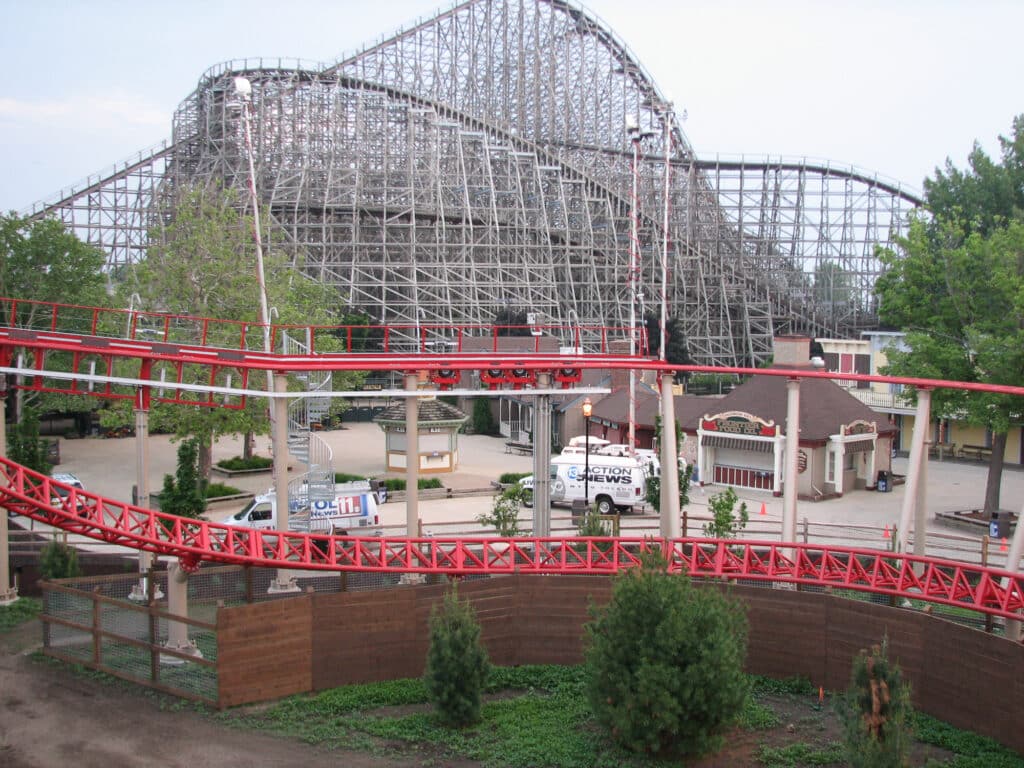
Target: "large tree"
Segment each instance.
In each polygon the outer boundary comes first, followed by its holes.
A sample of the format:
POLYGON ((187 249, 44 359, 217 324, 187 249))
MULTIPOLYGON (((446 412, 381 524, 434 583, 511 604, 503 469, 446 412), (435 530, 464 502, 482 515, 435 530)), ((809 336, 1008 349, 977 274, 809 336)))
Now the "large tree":
MULTIPOLYGON (((130 271, 120 289, 126 295, 137 293, 145 310, 256 323, 259 319, 259 296, 251 218, 238 214, 233 192, 215 188, 196 188, 182 191, 169 221, 150 235, 151 246, 145 259, 130 271)), ((336 290, 306 277, 297 266, 289 263, 264 234, 268 246, 263 260, 269 306, 276 310, 272 322, 283 324, 337 326, 343 305, 336 290)), ((206 477, 210 469, 212 441, 219 435, 267 432, 267 402, 251 398, 245 410, 184 406, 155 406, 153 425, 172 430, 178 437, 198 439, 200 472, 206 477)), ((315 336, 315 350, 322 352, 339 351, 345 341, 336 333, 326 331, 315 336)), ((361 374, 334 374, 332 389, 356 387, 361 374)), ((263 388, 263 374, 250 374, 249 388, 263 388)), ((127 414, 123 407, 115 419, 126 420, 127 414)), ((237 343, 237 338, 225 339, 225 344, 237 343)), ((206 371, 191 372, 199 379, 206 371)), ((215 345, 219 340, 208 336, 209 341, 215 345)), ((298 340, 306 344, 305 335, 298 340)))
MULTIPOLYGON (((105 260, 104 252, 82 242, 55 219, 29 219, 13 213, 0 216, 0 297, 91 306, 106 306, 109 301, 106 278, 102 270, 105 260)), ((84 398, 70 398, 44 394, 35 405, 41 410, 80 410, 94 407, 84 398)), ((42 307, 23 303, 17 308, 19 325, 31 325, 39 312, 46 312, 42 307)), ((48 366, 70 369, 70 360, 68 355, 52 354, 48 366)), ((15 422, 20 418, 21 397, 15 399, 15 422)), ((81 330, 88 332, 88 325, 81 330)))
MULTIPOLYGON (((906 349, 891 351, 885 373, 973 382, 1018 385, 1024 378, 1024 219, 1019 201, 1024 200, 1024 120, 1016 118, 1013 138, 1002 138, 1003 162, 994 164, 976 144, 966 171, 959 171, 949 162, 926 186, 930 215, 913 219, 907 236, 898 241, 896 250, 881 254, 888 271, 877 282, 881 321, 906 332, 906 349)), ((1024 409, 1024 398, 940 389, 932 395, 932 412, 987 428, 992 434, 992 455, 985 492, 985 511, 999 509, 1003 458, 1009 429, 1019 422, 1024 409)))

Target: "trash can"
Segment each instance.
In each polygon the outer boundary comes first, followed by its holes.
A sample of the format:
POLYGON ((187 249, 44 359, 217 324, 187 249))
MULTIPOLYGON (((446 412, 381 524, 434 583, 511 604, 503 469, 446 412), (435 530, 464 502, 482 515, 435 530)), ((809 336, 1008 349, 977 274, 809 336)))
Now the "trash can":
POLYGON ((889 492, 891 489, 891 479, 888 471, 884 470, 879 470, 877 475, 876 490, 879 492, 889 492))
POLYGON ((989 536, 994 539, 1003 539, 1008 537, 1009 533, 1009 515, 1002 515, 997 511, 992 511, 989 526, 989 536))

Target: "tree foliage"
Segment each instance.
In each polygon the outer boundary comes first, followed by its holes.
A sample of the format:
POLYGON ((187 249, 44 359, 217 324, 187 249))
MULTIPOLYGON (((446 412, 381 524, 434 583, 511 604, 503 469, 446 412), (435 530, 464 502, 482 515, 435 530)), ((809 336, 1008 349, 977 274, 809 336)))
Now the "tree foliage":
MULTIPOLYGON (((48 302, 57 301, 64 303, 91 306, 105 306, 107 302, 106 279, 102 271, 105 260, 103 252, 82 242, 55 219, 30 220, 13 214, 0 215, 0 296, 48 302)), ((31 311, 28 307, 19 307, 19 320, 30 320, 21 313, 31 311)))
MULTIPOLYGON (((102 270, 105 260, 104 252, 82 242, 56 219, 31 220, 11 213, 0 217, 0 296, 37 301, 100 307, 108 305, 107 282, 102 270)), ((93 410, 99 403, 91 398, 61 396, 57 394, 24 392, 16 400, 16 409, 20 409, 22 397, 28 402, 35 402, 39 409, 48 411, 93 410)), ((17 307, 19 325, 32 325, 36 315, 45 309, 29 304, 24 304, 17 307)), ((63 353, 51 353, 48 363, 51 368, 69 370, 71 365, 70 355, 63 353)), ((91 333, 90 317, 82 314, 82 332, 91 333)))
POLYGON ((519 526, 519 515, 520 507, 529 491, 517 483, 505 489, 494 497, 490 512, 479 515, 476 519, 480 524, 493 527, 499 536, 509 538, 522 536, 526 533, 519 526))
POLYGON ((180 516, 196 519, 205 511, 207 506, 205 488, 206 483, 200 476, 198 465, 198 448, 196 439, 183 441, 178 447, 176 472, 174 476, 165 475, 160 497, 160 505, 161 511, 180 516))
POLYGON ((498 430, 498 426, 491 410, 491 398, 485 397, 476 397, 473 404, 472 421, 473 430, 474 434, 492 435, 496 434, 498 430))
MULTIPOLYGON (((669 316, 665 329, 666 339, 666 361, 671 364, 682 365, 692 364, 682 323, 678 317, 669 316)), ((660 314, 647 312, 643 320, 648 342, 648 352, 653 358, 660 355, 660 314)), ((674 379, 678 382, 684 381, 688 374, 677 374, 674 379)))
POLYGON ((708 503, 711 514, 711 520, 703 526, 703 532, 706 537, 720 539, 728 539, 735 538, 746 526, 749 520, 749 515, 746 503, 741 502, 737 511, 736 506, 739 499, 734 489, 729 487, 723 491, 710 497, 708 503))
POLYGON ((686 576, 666 573, 664 561, 648 556, 641 568, 628 570, 616 577, 610 602, 602 609, 592 609, 593 619, 587 626, 586 674, 588 699, 596 720, 620 746, 632 751, 659 754, 702 754, 717 747, 724 729, 737 717, 748 695, 748 683, 743 671, 747 638, 747 620, 741 604, 712 586, 695 588, 686 576))
POLYGON ((869 650, 862 650, 853 661, 850 686, 838 704, 839 713, 844 725, 844 746, 848 765, 852 768, 903 768, 907 763, 911 741, 911 716, 910 687, 903 679, 899 666, 889 661, 887 637, 881 645, 875 645, 869 650))
POLYGON ((48 455, 46 443, 40 439, 38 415, 34 409, 30 407, 25 409, 20 421, 10 429, 7 441, 8 455, 11 460, 41 474, 48 474, 52 467, 48 460, 48 455))
POLYGON ((424 676, 428 697, 442 721, 459 728, 479 721, 481 705, 481 694, 490 669, 487 652, 481 641, 480 629, 474 610, 468 601, 460 601, 455 582, 444 596, 440 609, 436 604, 431 612, 429 645, 424 676))
MULTIPOLYGON (((977 145, 970 157, 970 169, 961 172, 947 160, 946 170, 925 185, 932 217, 912 220, 907 236, 898 241, 896 250, 880 254, 887 271, 876 283, 881 321, 906 332, 904 347, 890 351, 886 374, 998 384, 1017 384, 1024 379, 1024 210, 1024 118, 1015 119, 1013 138, 1002 138, 1003 163, 993 163, 977 145)), ((992 453, 985 498, 985 511, 998 509, 1006 435, 1024 410, 1024 399, 1007 395, 939 389, 932 392, 932 412, 961 419, 992 431, 992 453)))
POLYGON ((46 545, 40 552, 40 572, 43 578, 48 580, 74 578, 81 575, 81 570, 77 556, 77 551, 71 546, 55 540, 46 545))
MULTIPOLYGON (((144 310, 252 323, 259 323, 260 305, 251 217, 239 215, 234 191, 202 187, 185 190, 176 201, 173 218, 149 234, 151 245, 145 260, 132 267, 119 287, 122 303, 127 307, 131 294, 137 294, 144 310)), ((341 322, 341 298, 331 286, 307 278, 299 265, 289 263, 267 234, 264 270, 272 323, 335 327, 341 322)), ((199 439, 202 475, 209 473, 209 448, 216 437, 227 434, 267 433, 269 426, 267 403, 259 398, 250 398, 244 410, 155 404, 151 416, 151 429, 199 439)), ((239 327, 224 325, 207 328, 207 339, 210 344, 238 345, 239 327)), ((317 352, 344 350, 345 334, 326 330, 313 339, 317 352)), ((363 374, 334 372, 332 389, 355 389, 361 381, 363 374)), ((130 405, 121 404, 103 416, 106 426, 130 423, 130 405)), ((205 384, 209 371, 201 366, 185 371, 192 382, 205 384)), ((264 387, 261 375, 250 376, 250 388, 264 387)), ((260 330, 249 333, 249 344, 261 338, 260 330)), ((303 336, 299 341, 305 344, 310 340, 303 336)))

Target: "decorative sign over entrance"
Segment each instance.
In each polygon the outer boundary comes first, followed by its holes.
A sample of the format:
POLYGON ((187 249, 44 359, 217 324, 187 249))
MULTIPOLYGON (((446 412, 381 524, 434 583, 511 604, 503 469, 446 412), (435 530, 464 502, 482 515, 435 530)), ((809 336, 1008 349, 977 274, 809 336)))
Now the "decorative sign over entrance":
POLYGON ((876 433, 877 427, 875 423, 862 420, 856 420, 846 425, 842 425, 841 430, 841 434, 846 436, 861 435, 868 435, 876 433))
POLYGON ((739 436, 750 436, 773 437, 777 434, 778 428, 773 421, 767 421, 749 413, 737 411, 730 411, 711 416, 705 416, 701 422, 701 428, 706 431, 739 436))

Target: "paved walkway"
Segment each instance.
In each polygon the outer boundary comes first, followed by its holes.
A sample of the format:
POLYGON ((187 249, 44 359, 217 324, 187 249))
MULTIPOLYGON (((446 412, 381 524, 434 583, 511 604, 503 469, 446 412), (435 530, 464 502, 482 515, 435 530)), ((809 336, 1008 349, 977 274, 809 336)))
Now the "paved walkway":
MULTIPOLYGON (((898 524, 906 486, 898 485, 889 493, 855 491, 841 498, 818 502, 800 501, 797 514, 801 533, 806 519, 812 541, 821 539, 829 529, 829 542, 872 547, 885 546, 884 529, 898 524)), ((129 502, 135 482, 135 438, 61 440, 62 463, 54 470, 75 473, 89 491, 129 502)), ((983 504, 987 467, 980 462, 929 461, 928 494, 928 531, 968 539, 970 549, 977 551, 984 528, 975 533, 952 528, 935 518, 935 513, 978 508, 983 504)), ((505 453, 505 439, 475 435, 459 435, 459 466, 457 472, 437 475, 446 486, 455 490, 486 488, 504 472, 532 472, 532 457, 505 453)), ((385 476, 384 434, 375 423, 354 423, 340 429, 318 433, 333 448, 336 471, 379 477, 385 476)), ((767 538, 777 537, 782 514, 782 499, 765 492, 740 490, 738 495, 747 503, 751 518, 747 534, 767 538)), ((420 501, 420 515, 426 525, 459 520, 468 523, 490 507, 491 497, 489 493, 473 499, 420 501)), ((150 436, 150 488, 155 493, 161 488, 164 475, 175 471, 177 445, 166 435, 150 436)), ((702 522, 708 516, 707 501, 716 488, 692 488, 688 508, 688 535, 699 535, 702 522)), ((1024 472, 1011 468, 1004 472, 1002 488, 1003 507, 1018 510, 1024 494, 1024 472)), ((228 479, 224 481, 249 492, 264 492, 272 483, 268 473, 228 479)), ((223 438, 214 445, 214 461, 241 454, 241 444, 238 438, 223 438)), ((382 507, 387 525, 405 525, 404 503, 394 502, 382 507)), ((236 502, 225 502, 207 516, 219 520, 241 506, 236 502)), ((628 524, 657 528, 656 520, 627 520, 628 524)), ((257 444, 258 453, 269 455, 269 441, 262 437, 257 444)), ((905 474, 906 459, 896 458, 893 471, 905 474)), ((290 473, 292 477, 304 468, 298 464, 290 473)), ((451 533, 454 529, 438 527, 437 532, 451 533)), ((389 473, 402 478, 405 473, 389 473)))

